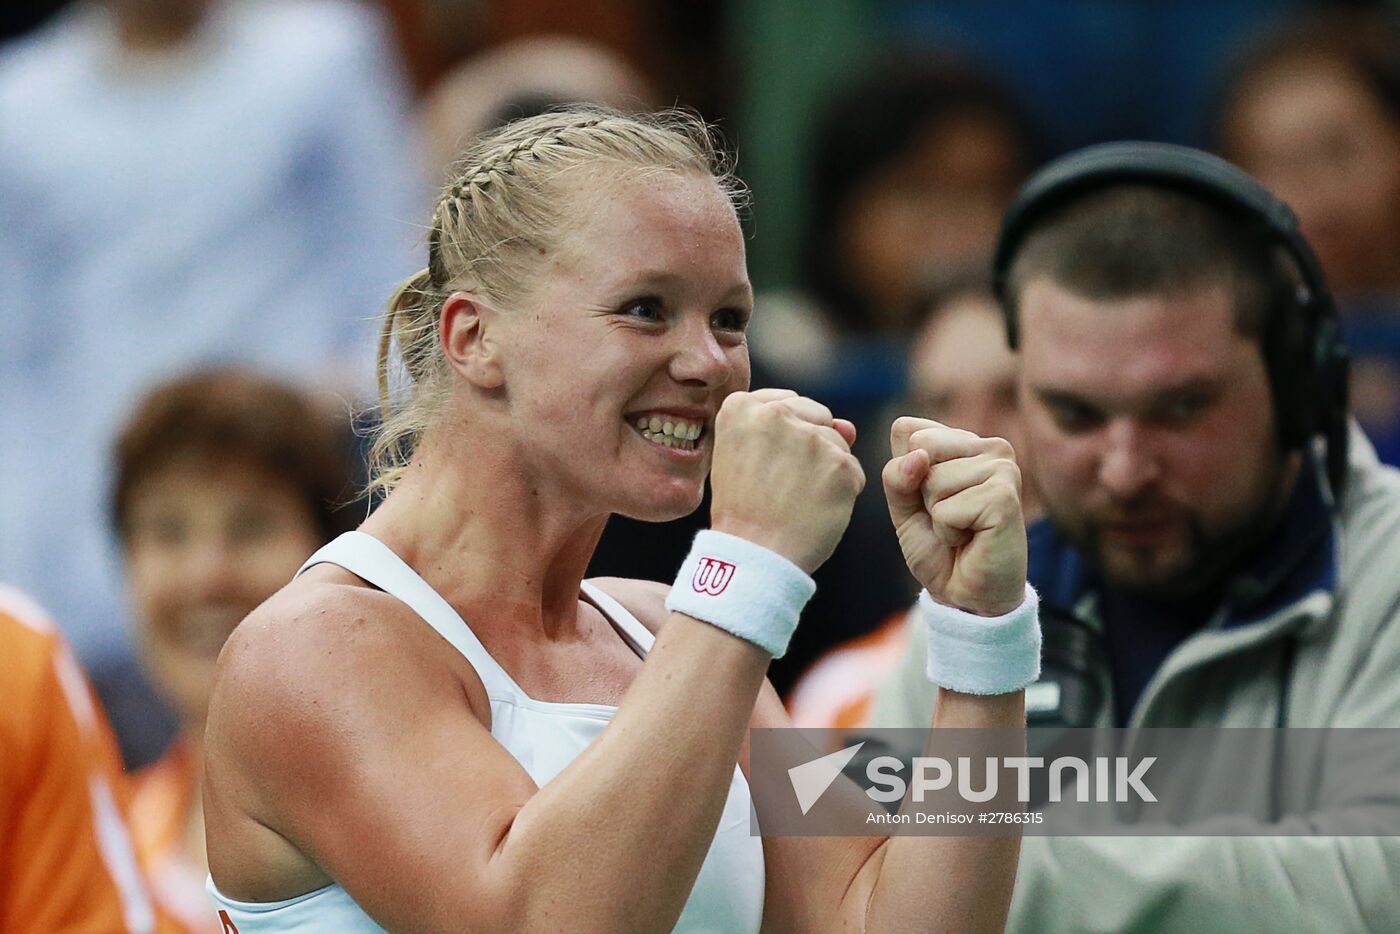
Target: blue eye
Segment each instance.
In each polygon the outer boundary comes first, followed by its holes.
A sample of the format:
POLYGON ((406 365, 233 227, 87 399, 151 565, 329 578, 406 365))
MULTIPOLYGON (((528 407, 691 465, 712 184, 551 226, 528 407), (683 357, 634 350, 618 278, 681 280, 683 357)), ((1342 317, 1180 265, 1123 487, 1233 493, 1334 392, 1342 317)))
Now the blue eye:
POLYGON ((624 317, 630 317, 648 321, 660 321, 663 315, 663 307, 661 301, 653 297, 649 297, 626 302, 617 312, 624 317))

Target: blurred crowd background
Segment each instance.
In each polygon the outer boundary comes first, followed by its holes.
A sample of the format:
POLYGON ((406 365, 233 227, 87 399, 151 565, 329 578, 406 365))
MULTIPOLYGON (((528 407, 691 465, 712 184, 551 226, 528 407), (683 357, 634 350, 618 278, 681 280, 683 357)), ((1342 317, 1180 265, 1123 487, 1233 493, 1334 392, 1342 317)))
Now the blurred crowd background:
MULTIPOLYGON (((351 423, 372 410, 374 318, 395 284, 423 265, 421 231, 456 152, 488 127, 565 102, 594 100, 625 109, 693 107, 723 130, 754 193, 746 224, 758 304, 750 338, 757 383, 796 387, 858 423, 868 473, 878 472, 892 414, 919 414, 1016 439, 1015 358, 1005 349, 984 269, 1003 209, 1022 179, 1046 158, 1095 141, 1137 138, 1201 145, 1235 160, 1294 206, 1339 296, 1354 357, 1353 408, 1386 460, 1400 461, 1400 41, 1391 4, 1250 0, 804 0, 85 0, 9 0, 0 14, 0 411, 0 579, 28 591, 57 619, 98 683, 130 767, 180 761, 171 737, 197 734, 206 697, 199 688, 229 628, 290 575, 320 540, 360 519, 361 442, 351 423)), ((785 693, 824 650, 861 636, 878 652, 881 626, 913 598, 877 483, 871 483, 774 682, 785 693)), ((663 528, 617 520, 598 551, 596 572, 671 580, 705 511, 663 528)))

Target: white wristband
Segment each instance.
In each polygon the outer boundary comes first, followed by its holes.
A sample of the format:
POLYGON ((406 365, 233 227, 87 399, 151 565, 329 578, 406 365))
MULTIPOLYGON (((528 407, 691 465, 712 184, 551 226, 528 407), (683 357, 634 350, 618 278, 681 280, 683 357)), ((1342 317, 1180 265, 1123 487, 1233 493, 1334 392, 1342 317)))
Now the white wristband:
POLYGON ((920 595, 916 611, 923 621, 928 633, 927 675, 930 681, 950 690, 973 695, 1003 694, 1023 689, 1038 679, 1040 671, 1041 634, 1038 617, 1038 594, 1028 583, 1022 603, 1009 613, 995 617, 984 617, 939 603, 926 590, 920 595))
POLYGON ((666 609, 703 621, 763 648, 775 658, 783 657, 802 610, 815 591, 813 579, 785 557, 744 539, 714 530, 700 530, 665 602, 666 609))

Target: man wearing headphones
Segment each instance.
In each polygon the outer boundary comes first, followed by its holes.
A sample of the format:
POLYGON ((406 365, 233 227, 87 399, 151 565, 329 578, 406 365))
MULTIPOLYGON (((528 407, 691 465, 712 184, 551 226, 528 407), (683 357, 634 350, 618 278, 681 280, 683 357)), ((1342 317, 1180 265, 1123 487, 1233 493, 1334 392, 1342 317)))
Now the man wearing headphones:
MULTIPOLYGON (((1240 170, 1204 153, 1163 144, 1097 146, 1054 162, 1029 181, 1006 215, 993 270, 1012 347, 1020 352, 1019 390, 1025 437, 1048 518, 1030 531, 1030 580, 1041 593, 1046 691, 1027 691, 1030 723, 1129 727, 1397 727, 1400 718, 1400 472, 1382 466, 1346 415, 1345 366, 1334 309, 1318 265, 1287 208, 1240 170)), ((1009 931, 1374 931, 1400 926, 1400 840, 1385 837, 1277 835, 1281 821, 1302 819, 1318 833, 1345 833, 1348 808, 1399 798, 1395 752, 1349 767, 1343 784, 1320 753, 1276 782, 1279 794, 1240 793, 1261 836, 1208 836, 1196 813, 1175 834, 1152 837, 1029 836, 1025 839, 1009 931)), ((924 649, 917 632, 899 671, 877 696, 872 721, 876 727, 923 726, 934 700, 922 672, 924 649)), ((1275 761, 1256 763, 1260 774, 1284 772, 1275 761)))

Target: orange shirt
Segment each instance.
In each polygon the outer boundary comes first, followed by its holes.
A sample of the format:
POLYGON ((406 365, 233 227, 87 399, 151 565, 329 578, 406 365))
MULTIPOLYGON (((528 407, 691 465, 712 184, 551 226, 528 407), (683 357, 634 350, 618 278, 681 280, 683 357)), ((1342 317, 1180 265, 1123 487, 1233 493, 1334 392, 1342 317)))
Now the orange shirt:
POLYGON ((0 934, 109 934, 155 930, 155 915, 122 814, 124 791, 120 760, 112 733, 79 666, 55 626, 33 602, 12 588, 0 586, 0 934))
POLYGON ((205 889, 206 869, 186 858, 184 847, 190 809, 195 806, 199 770, 195 754, 187 743, 177 739, 163 757, 136 774, 131 812, 131 826, 138 854, 150 880, 153 893, 163 912, 178 924, 180 934, 224 934, 225 930, 205 889))
POLYGON ((907 611, 902 611, 888 618, 877 630, 836 646, 818 659, 799 679, 789 694, 787 706, 795 727, 851 730, 867 726, 875 694, 895 668, 908 642, 907 611))

